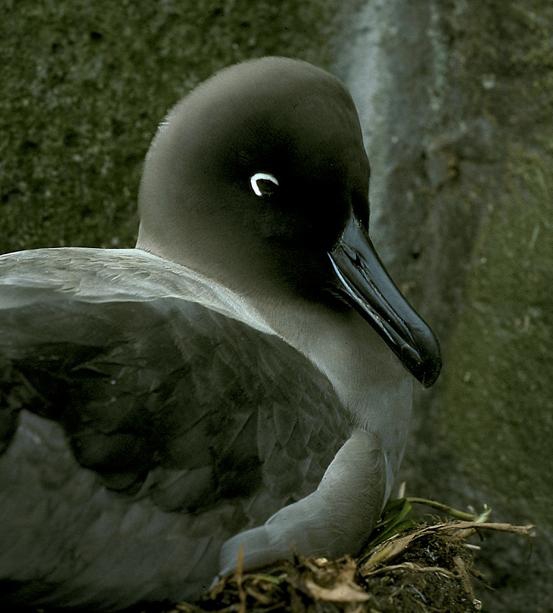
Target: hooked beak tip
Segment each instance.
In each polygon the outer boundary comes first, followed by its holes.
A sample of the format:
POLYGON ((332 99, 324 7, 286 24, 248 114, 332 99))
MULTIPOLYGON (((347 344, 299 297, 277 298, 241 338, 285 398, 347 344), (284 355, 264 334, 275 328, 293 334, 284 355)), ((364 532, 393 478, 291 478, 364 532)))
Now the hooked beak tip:
POLYGON ((441 352, 439 343, 436 337, 429 327, 420 336, 416 334, 417 341, 414 345, 404 343, 401 348, 399 357, 404 364, 413 375, 424 387, 429 388, 436 382, 440 374, 442 366, 441 352))
POLYGON ((417 377, 422 384, 425 388, 429 388, 434 385, 438 378, 440 374, 442 366, 442 362, 440 357, 434 359, 431 365, 427 365, 424 369, 421 378, 417 377))

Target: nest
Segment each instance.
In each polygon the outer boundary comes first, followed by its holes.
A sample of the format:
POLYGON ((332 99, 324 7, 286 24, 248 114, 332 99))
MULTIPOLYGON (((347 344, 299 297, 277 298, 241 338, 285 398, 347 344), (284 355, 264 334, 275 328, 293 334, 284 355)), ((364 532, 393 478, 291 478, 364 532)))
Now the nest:
POLYGON ((336 560, 297 557, 291 561, 284 561, 255 572, 243 572, 241 559, 234 574, 223 579, 195 603, 178 603, 170 607, 141 609, 144 613, 177 613, 226 612, 247 613, 276 611, 300 613, 333 613, 337 612, 360 613, 387 613, 474 612, 482 609, 482 603, 475 595, 474 580, 480 576, 474 564, 474 552, 481 547, 471 542, 489 530, 531 535, 533 527, 489 522, 489 508, 479 515, 457 511, 439 503, 414 498, 394 500, 388 506, 371 539, 357 558, 347 556, 336 560), (421 502, 453 516, 453 520, 416 523, 410 518, 413 502, 421 502))

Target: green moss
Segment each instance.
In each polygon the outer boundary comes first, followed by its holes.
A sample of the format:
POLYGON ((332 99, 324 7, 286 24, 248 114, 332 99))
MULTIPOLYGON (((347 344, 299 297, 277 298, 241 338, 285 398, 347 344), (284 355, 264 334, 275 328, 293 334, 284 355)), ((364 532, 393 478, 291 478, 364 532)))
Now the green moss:
POLYGON ((453 447, 465 470, 474 480, 495 491, 508 502, 515 491, 518 501, 526 499, 534 521, 550 522, 550 496, 553 489, 553 462, 551 458, 551 433, 553 429, 553 398, 551 394, 551 365, 553 361, 553 313, 551 308, 553 199, 553 161, 512 148, 510 154, 511 166, 508 173, 509 179, 480 229, 467 289, 467 304, 450 344, 443 405, 445 426, 456 434, 452 439, 453 447))
POLYGON ((251 57, 274 54, 298 57, 325 66, 332 57, 332 35, 340 26, 343 12, 340 0, 270 1, 172 0, 161 2, 100 2, 47 0, 39 3, 27 0, 5 2, 0 27, 2 74, 2 93, 0 99, 0 253, 25 248, 63 245, 132 246, 136 230, 136 195, 142 159, 158 122, 169 108, 195 84, 223 66, 251 57))
POLYGON ((553 3, 542 0, 529 0, 523 3, 512 0, 489 0, 485 2, 446 0, 434 4, 439 26, 435 29, 439 36, 433 50, 434 63, 439 49, 448 59, 434 68, 434 90, 445 89, 441 93, 441 121, 454 124, 462 117, 466 120, 470 115, 485 117, 496 123, 503 136, 517 132, 527 144, 541 136, 537 126, 545 127, 550 123, 553 109, 553 38, 550 33, 553 22, 553 3))

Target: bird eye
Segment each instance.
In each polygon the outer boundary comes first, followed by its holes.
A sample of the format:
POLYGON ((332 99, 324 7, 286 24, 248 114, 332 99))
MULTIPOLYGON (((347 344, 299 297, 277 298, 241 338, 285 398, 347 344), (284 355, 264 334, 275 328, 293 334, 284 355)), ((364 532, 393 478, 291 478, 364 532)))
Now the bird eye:
POLYGON ((266 196, 270 196, 275 193, 279 184, 278 180, 272 174, 261 172, 259 172, 250 177, 250 182, 252 189, 257 196, 261 197, 266 196))

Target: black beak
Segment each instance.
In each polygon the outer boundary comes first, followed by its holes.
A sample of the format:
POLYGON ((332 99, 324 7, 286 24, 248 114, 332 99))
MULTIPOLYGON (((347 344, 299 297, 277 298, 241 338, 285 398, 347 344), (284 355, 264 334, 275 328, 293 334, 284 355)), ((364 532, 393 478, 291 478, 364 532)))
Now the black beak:
POLYGON ((328 255, 341 285, 342 292, 346 298, 375 329, 408 370, 426 387, 431 386, 438 378, 441 368, 440 344, 431 329, 410 305, 391 279, 379 258, 366 232, 359 223, 353 214, 340 240, 328 255))

